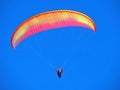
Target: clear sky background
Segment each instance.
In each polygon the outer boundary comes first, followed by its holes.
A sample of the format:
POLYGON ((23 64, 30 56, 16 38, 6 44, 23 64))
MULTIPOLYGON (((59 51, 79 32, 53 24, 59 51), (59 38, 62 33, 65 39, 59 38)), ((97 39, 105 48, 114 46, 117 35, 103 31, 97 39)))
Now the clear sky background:
POLYGON ((120 1, 118 0, 0 0, 0 59, 0 90, 120 90, 120 34, 120 1), (86 14, 94 20, 96 24, 96 34, 91 30, 85 28, 79 27, 70 27, 54 29, 49 31, 42 32, 32 36, 26 39, 22 42, 14 49, 11 47, 10 42, 11 37, 16 28, 25 20, 34 15, 44 12, 54 10, 61 10, 63 9, 74 10, 86 14), (49 64, 51 64, 58 68, 63 64, 66 59, 67 63, 65 64, 64 71, 62 78, 58 78, 55 71, 49 64))

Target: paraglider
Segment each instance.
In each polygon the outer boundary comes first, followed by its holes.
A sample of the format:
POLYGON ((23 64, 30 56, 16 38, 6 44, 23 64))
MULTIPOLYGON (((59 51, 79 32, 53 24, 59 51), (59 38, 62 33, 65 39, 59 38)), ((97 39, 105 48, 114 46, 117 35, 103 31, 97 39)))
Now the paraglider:
POLYGON ((57 11, 52 11, 41 13, 30 18, 25 21, 20 25, 18 27, 14 32, 11 39, 11 44, 14 49, 21 41, 22 41, 28 37, 39 32, 41 32, 47 30, 51 30, 55 28, 65 27, 72 26, 78 26, 91 29, 91 30, 96 31, 96 27, 94 22, 91 18, 86 15, 79 12, 74 11, 70 10, 55 10, 57 11))
MULTIPOLYGON (((87 28, 93 30, 95 33, 96 29, 96 26, 94 22, 91 18, 86 15, 82 13, 70 10, 58 10, 54 11, 51 11, 38 14, 34 16, 33 16, 25 21, 17 27, 12 36, 11 40, 11 44, 14 49, 20 42, 21 42, 25 39, 34 34, 45 31, 46 30, 51 30, 55 28, 58 28, 72 26, 77 26, 87 28)), ((55 69, 56 72, 58 77, 61 78, 63 72, 63 68, 58 68, 60 69, 55 69)))

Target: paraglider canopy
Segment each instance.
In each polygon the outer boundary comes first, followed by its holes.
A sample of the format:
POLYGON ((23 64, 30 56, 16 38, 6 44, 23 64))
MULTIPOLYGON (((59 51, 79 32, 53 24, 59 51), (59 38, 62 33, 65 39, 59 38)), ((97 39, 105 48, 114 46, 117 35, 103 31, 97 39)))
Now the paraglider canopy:
POLYGON ((41 32, 47 30, 52 30, 54 28, 66 27, 71 26, 78 26, 88 28, 94 31, 96 31, 96 27, 95 24, 91 18, 86 15, 79 12, 74 11, 70 10, 58 10, 54 11, 51 11, 43 13, 41 13, 30 18, 25 21, 19 26, 18 27, 13 34, 11 40, 11 44, 14 49, 17 45, 19 43, 26 38, 30 36, 39 32, 41 32))

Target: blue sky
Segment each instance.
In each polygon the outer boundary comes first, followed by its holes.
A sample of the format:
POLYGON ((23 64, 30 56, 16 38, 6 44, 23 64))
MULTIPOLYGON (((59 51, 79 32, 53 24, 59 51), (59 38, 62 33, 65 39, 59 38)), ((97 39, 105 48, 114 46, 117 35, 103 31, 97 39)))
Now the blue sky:
POLYGON ((119 56, 120 50, 120 34, 119 36, 120 30, 119 24, 120 18, 120 5, 119 7, 120 2, 117 0, 106 0, 96 1, 90 0, 92 1, 84 0, 72 0, 68 1, 62 0, 57 1, 53 0, 42 0, 44 1, 38 0, 0 0, 0 42, 1 40, 0 47, 0 90, 120 90, 120 54, 119 56), (14 49, 11 47, 10 42, 11 37, 16 28, 25 20, 34 15, 44 12, 54 10, 65 10, 63 9, 73 10, 84 13, 90 17, 95 21, 97 29, 96 33, 88 29, 80 27, 70 27, 54 29, 52 30, 39 33, 28 38, 22 42, 14 49), (58 78, 53 68, 48 65, 51 64, 58 68, 63 64, 66 59, 67 62, 64 68, 64 72, 61 79, 58 78))

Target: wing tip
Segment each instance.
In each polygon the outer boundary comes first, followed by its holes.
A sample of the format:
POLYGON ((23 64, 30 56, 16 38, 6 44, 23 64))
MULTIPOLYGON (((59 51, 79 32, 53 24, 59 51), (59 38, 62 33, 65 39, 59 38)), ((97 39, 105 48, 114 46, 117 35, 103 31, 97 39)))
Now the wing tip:
POLYGON ((15 49, 15 45, 13 43, 13 37, 12 37, 10 42, 13 49, 15 49))
POLYGON ((13 44, 11 45, 14 50, 15 48, 15 46, 13 44))
POLYGON ((14 50, 15 48, 15 46, 12 42, 11 45, 14 50))
POLYGON ((93 29, 95 33, 96 31, 96 25, 94 23, 94 29, 93 29))

